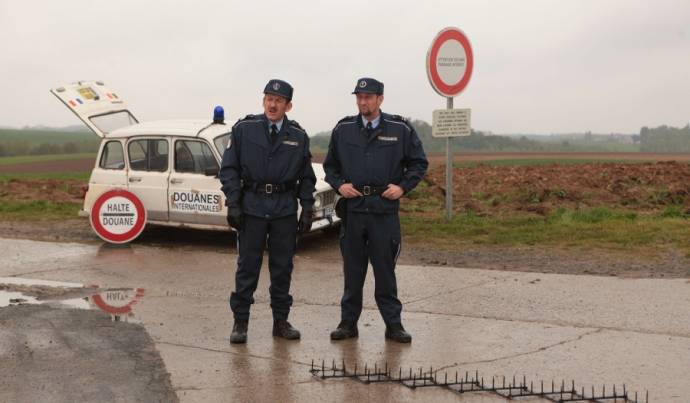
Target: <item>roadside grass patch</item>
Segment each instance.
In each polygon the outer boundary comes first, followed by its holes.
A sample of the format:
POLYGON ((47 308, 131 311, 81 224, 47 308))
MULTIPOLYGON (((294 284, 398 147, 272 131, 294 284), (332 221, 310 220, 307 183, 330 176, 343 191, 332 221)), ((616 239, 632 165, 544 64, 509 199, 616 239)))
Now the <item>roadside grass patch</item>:
POLYGON ((41 200, 27 201, 16 201, 0 200, 0 218, 4 220, 49 220, 77 218, 82 205, 79 203, 59 203, 41 200))
POLYGON ((0 157, 0 165, 9 165, 29 163, 37 162, 52 161, 79 160, 77 159, 95 159, 96 155, 95 153, 79 153, 75 154, 66 154, 44 155, 30 155, 20 156, 0 157))
POLYGON ((456 214, 451 222, 444 219, 444 215, 438 213, 432 217, 422 217, 406 214, 401 215, 403 232, 407 240, 414 242, 428 243, 447 249, 456 248, 463 244, 476 244, 510 246, 531 245, 560 245, 627 250, 649 249, 663 245, 672 245, 687 252, 690 244, 690 218, 681 208, 669 206, 664 212, 654 215, 642 215, 630 211, 603 207, 581 210, 561 208, 555 210, 544 217, 526 214, 501 217, 479 216, 471 212, 456 214))

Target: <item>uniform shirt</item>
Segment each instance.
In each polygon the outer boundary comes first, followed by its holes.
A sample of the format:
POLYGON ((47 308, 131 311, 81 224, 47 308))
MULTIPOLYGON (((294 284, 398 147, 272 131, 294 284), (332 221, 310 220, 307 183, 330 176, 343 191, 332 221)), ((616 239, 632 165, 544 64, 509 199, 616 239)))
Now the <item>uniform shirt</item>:
POLYGON ((275 123, 269 120, 268 119, 269 134, 270 132, 270 127, 273 123, 274 124, 277 126, 277 130, 279 133, 281 129, 284 121, 285 120, 285 116, 284 118, 279 121, 280 122, 275 122, 275 123))
POLYGON ((316 179, 311 163, 311 155, 309 149, 309 138, 306 132, 295 122, 285 118, 281 123, 277 141, 272 143, 269 137, 271 123, 264 114, 248 116, 240 120, 233 126, 228 147, 224 153, 219 175, 227 206, 240 204, 243 212, 249 215, 270 219, 283 217, 297 213, 297 198, 301 202, 302 208, 311 208, 313 204, 316 179), (245 185, 260 184, 294 184, 295 188, 286 192, 267 194, 241 187, 245 185))
POLYGON ((378 126, 380 122, 381 118, 381 114, 379 114, 375 119, 371 121, 367 120, 364 116, 361 116, 363 126, 366 128, 367 123, 371 122, 373 130, 374 128, 375 130, 378 126))
MULTIPOLYGON (((421 141, 413 128, 402 117, 381 113, 380 123, 369 137, 361 115, 347 117, 341 120, 333 129, 327 155, 323 165, 326 175, 326 180, 336 191, 344 183, 351 183, 357 188, 365 185, 381 187, 390 184, 397 184, 407 193, 415 187, 425 174, 428 164, 421 141)), ((376 195, 347 199, 347 211, 375 213, 397 213, 399 206, 399 200, 390 200, 376 195)))

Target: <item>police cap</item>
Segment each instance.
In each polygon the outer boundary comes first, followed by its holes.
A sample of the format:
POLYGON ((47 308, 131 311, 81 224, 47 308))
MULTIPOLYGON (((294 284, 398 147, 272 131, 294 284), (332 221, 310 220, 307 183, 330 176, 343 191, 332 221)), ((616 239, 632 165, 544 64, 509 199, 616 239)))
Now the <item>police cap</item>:
POLYGON ((355 88, 352 94, 363 93, 370 93, 379 95, 383 95, 384 89, 384 84, 376 79, 370 78, 365 77, 358 80, 355 88))
POLYGON ((264 89, 264 94, 271 94, 280 96, 286 98, 288 102, 292 100, 293 92, 293 87, 288 83, 282 80, 276 79, 271 79, 266 85, 264 89))

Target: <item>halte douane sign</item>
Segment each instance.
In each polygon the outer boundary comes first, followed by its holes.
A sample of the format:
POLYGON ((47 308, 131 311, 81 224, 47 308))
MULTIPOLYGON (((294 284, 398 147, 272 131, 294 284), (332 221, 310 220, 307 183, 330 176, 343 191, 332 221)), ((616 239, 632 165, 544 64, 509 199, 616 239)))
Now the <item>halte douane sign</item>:
POLYGON ((126 243, 136 238, 143 230, 146 220, 146 212, 142 203, 138 197, 129 191, 122 189, 117 189, 104 192, 94 203, 90 216, 90 222, 93 229, 99 237, 108 242, 113 243, 126 243))
POLYGON ((433 111, 432 134, 433 137, 446 137, 469 136, 471 133, 471 109, 441 109, 433 111))
POLYGON ((460 29, 452 27, 441 30, 432 43, 427 54, 427 72, 430 83, 437 93, 443 96, 452 98, 462 92, 467 85, 472 74, 473 66, 473 53, 468 39, 460 29))

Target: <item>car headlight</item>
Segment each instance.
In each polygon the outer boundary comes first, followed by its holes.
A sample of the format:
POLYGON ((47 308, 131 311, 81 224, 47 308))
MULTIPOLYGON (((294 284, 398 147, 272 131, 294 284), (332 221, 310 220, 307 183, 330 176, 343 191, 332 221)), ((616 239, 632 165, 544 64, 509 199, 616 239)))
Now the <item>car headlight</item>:
POLYGON ((322 204, 322 198, 321 194, 317 194, 315 197, 314 209, 318 209, 321 208, 322 204))

